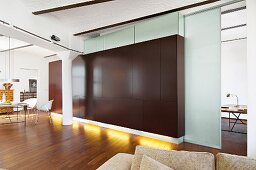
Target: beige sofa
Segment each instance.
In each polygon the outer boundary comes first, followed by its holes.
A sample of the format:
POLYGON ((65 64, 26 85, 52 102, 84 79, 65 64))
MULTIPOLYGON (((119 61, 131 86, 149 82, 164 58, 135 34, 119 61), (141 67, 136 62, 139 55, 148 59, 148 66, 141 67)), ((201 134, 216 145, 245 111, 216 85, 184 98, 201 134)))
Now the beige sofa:
POLYGON ((171 151, 163 150, 148 148, 141 146, 137 146, 134 155, 122 153, 117 154, 97 169, 100 170, 139 170, 141 162, 143 155, 151 158, 175 170, 235 170, 256 170, 256 159, 251 159, 247 157, 227 154, 221 153, 217 154, 215 159, 213 154, 205 152, 199 152, 177 151, 173 150, 171 151))

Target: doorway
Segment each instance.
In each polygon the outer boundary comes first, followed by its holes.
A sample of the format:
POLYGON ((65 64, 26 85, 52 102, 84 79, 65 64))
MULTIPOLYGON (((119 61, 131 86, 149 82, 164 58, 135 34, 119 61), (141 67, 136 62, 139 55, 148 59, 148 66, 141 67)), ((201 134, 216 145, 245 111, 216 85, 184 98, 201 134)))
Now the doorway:
POLYGON ((221 11, 221 101, 222 109, 221 118, 222 140, 222 148, 230 148, 234 154, 246 155, 247 153, 247 85, 247 62, 246 58, 247 54, 246 35, 246 1, 236 3, 222 7, 221 11))

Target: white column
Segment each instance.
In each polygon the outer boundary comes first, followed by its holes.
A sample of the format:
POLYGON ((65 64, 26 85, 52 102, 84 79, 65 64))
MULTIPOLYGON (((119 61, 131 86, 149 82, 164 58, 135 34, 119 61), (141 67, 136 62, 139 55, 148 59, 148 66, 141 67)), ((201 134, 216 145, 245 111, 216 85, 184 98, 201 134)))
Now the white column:
POLYGON ((60 52, 57 54, 62 60, 62 105, 63 115, 62 124, 65 125, 72 125, 73 119, 73 110, 72 91, 72 60, 78 55, 70 51, 62 51, 64 52, 60 52))
POLYGON ((256 42, 256 18, 255 20, 256 12, 256 0, 247 0, 247 64, 248 70, 247 68, 248 74, 248 121, 247 130, 248 134, 247 135, 247 155, 252 158, 256 158, 256 50, 255 46, 256 42))

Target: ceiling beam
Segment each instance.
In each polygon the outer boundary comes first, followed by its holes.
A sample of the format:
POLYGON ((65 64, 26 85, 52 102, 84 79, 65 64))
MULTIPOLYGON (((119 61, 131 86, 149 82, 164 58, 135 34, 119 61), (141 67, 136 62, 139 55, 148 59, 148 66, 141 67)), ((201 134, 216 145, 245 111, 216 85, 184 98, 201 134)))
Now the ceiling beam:
POLYGON ((78 36, 86 34, 91 33, 102 30, 110 28, 115 27, 132 23, 156 17, 167 14, 174 12, 185 10, 187 9, 196 7, 212 3, 220 1, 221 0, 207 0, 209 1, 205 1, 197 3, 196 3, 182 7, 177 8, 162 12, 146 16, 137 18, 135 19, 129 20, 122 22, 109 25, 93 29, 77 33, 73 34, 74 36, 78 36))
POLYGON ((238 38, 227 40, 221 41, 222 43, 234 41, 243 40, 248 38, 246 37, 241 37, 243 38, 238 38))
POLYGON ((247 26, 247 24, 240 24, 242 25, 237 25, 223 28, 222 27, 221 31, 232 29, 236 28, 243 27, 247 26))
POLYGON ((78 3, 68 5, 52 8, 47 9, 43 10, 36 11, 32 12, 34 15, 38 15, 43 14, 54 12, 65 10, 72 9, 72 8, 76 8, 86 6, 102 3, 113 1, 115 0, 92 0, 90 1, 89 1, 78 3))
POLYGON ((246 8, 246 6, 241 7, 227 10, 226 11, 222 11, 221 14, 225 14, 234 12, 242 10, 245 10, 246 8))
POLYGON ((34 45, 32 44, 27 44, 29 45, 25 45, 17 47, 4 50, 0 51, 1 52, 6 52, 19 49, 26 48, 34 45))
POLYGON ((57 54, 53 54, 51 55, 45 56, 42 58, 49 58, 55 56, 57 56, 57 54))

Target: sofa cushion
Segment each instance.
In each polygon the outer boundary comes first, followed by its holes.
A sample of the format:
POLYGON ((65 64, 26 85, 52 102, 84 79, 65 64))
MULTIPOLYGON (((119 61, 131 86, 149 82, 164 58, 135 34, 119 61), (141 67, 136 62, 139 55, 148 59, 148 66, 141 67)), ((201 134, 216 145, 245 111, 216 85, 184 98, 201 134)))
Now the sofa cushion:
POLYGON ((210 153, 200 152, 175 151, 173 150, 171 151, 148 148, 141 146, 137 146, 136 148, 134 157, 133 157, 131 170, 139 170, 141 162, 143 155, 145 155, 163 164, 176 170, 214 170, 215 168, 215 160, 214 155, 210 153))
POLYGON ((131 168, 131 166, 133 155, 124 153, 120 153, 118 154, 117 154, 106 162, 101 166, 96 170, 130 170, 131 168))
POLYGON ((142 160, 140 166, 140 170, 173 170, 173 169, 153 159, 145 155, 143 155, 142 160))
POLYGON ((255 170, 256 168, 256 160, 254 159, 249 158, 244 156, 231 155, 229 154, 220 153, 216 155, 216 169, 219 170, 255 170))

